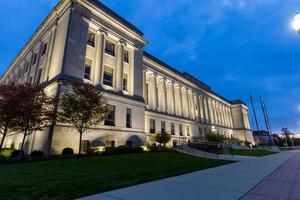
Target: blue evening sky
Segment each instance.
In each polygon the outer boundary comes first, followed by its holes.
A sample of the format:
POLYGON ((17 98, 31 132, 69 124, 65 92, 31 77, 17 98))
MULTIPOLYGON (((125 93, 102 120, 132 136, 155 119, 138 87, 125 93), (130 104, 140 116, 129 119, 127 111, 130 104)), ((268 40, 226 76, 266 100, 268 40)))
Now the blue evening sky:
MULTIPOLYGON (((263 96, 268 106, 272 128, 277 131, 284 127, 300 132, 300 35, 292 31, 290 27, 290 20, 296 12, 300 12, 300 0, 294 0, 125 0, 103 0, 102 2, 131 22, 144 32, 146 38, 150 43, 145 49, 155 56, 166 62, 180 71, 186 71, 194 75, 209 85, 217 92, 229 99, 235 99, 239 98, 248 103, 250 112, 249 93, 252 93, 256 101, 256 107, 259 112, 260 126, 264 127, 261 110, 258 102, 259 96, 263 96)), ((1 0, 0 15, 1 30, 0 35, 0 69, 1 75, 12 60, 58 0, 1 0)))

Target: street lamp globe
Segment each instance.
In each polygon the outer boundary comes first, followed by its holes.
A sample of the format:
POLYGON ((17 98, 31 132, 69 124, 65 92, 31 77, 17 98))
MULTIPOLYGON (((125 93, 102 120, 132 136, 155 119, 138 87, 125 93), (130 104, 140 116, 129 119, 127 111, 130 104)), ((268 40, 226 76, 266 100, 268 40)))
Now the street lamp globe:
POLYGON ((299 13, 295 15, 293 21, 292 20, 292 25, 293 29, 299 33, 300 33, 300 14, 299 13))

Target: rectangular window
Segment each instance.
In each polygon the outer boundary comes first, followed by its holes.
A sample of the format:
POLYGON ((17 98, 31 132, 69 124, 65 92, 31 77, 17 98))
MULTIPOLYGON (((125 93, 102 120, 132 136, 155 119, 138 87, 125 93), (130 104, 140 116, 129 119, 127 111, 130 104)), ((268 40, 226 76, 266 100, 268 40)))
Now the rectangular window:
POLYGON ((156 132, 155 121, 156 120, 150 119, 150 133, 155 133, 156 132))
POLYGON ((89 149, 90 145, 90 141, 88 140, 82 140, 81 145, 82 145, 81 148, 82 146, 81 150, 84 152, 87 152, 89 149))
POLYGON ((104 125, 111 126, 115 126, 115 106, 109 105, 108 106, 108 114, 106 119, 105 120, 104 125))
POLYGON ((29 63, 28 61, 25 61, 24 66, 25 72, 27 72, 28 71, 29 63))
POLYGON ((179 124, 179 132, 180 136, 183 136, 183 133, 182 124, 179 124))
POLYGON ((145 85, 145 102, 148 106, 149 104, 149 97, 148 99, 149 95, 148 93, 149 87, 148 83, 147 82, 145 85))
POLYGON ((36 63, 37 59, 37 53, 34 53, 32 59, 32 65, 34 65, 36 63))
POLYGON ((124 50, 124 62, 129 63, 129 51, 128 50, 124 50))
POLYGON ((30 76, 28 83, 31 84, 32 84, 32 76, 30 76))
POLYGON ((106 66, 105 67, 104 71, 103 84, 105 85, 113 87, 113 68, 106 66))
POLYGON ((91 72, 92 60, 88 58, 86 58, 85 63, 84 78, 85 79, 86 79, 90 80, 91 76, 90 78, 91 75, 91 72))
POLYGON ((190 136, 190 128, 191 127, 187 126, 186 127, 187 136, 190 136))
POLYGON ((132 110, 128 108, 127 107, 126 116, 126 126, 127 128, 131 128, 132 127, 131 123, 132 119, 131 121, 132 115, 132 110))
POLYGON ((89 45, 93 47, 95 46, 95 33, 91 32, 90 32, 88 34, 88 43, 87 41, 88 45, 89 45))
POLYGON ((105 49, 105 53, 106 53, 112 56, 115 56, 115 44, 111 43, 113 42, 107 41, 106 40, 105 49))
POLYGON ((47 50, 47 43, 43 43, 42 47, 42 51, 41 56, 44 56, 46 54, 47 50))
POLYGON ((128 76, 125 72, 123 75, 123 89, 124 91, 128 91, 128 76))
POLYGON ((161 132, 165 132, 166 130, 166 125, 165 121, 161 121, 161 132))
POLYGON ((171 123, 171 134, 174 135, 175 135, 175 124, 173 123, 171 123))

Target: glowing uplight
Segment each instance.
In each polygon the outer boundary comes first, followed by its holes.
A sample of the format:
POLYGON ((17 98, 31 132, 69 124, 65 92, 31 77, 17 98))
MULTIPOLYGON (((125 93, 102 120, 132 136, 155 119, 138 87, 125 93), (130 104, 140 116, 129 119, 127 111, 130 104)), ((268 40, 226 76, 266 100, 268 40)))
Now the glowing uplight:
POLYGON ((291 26, 292 24, 293 29, 300 33, 300 14, 296 14, 293 20, 291 26))

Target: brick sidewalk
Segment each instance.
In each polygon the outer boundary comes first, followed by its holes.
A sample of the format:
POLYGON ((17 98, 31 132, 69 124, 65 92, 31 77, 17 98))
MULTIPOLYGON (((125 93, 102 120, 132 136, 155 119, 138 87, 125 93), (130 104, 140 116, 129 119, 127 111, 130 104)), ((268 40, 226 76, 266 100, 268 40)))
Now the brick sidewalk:
POLYGON ((300 152, 287 161, 280 167, 251 190, 240 200, 300 200, 300 152))

